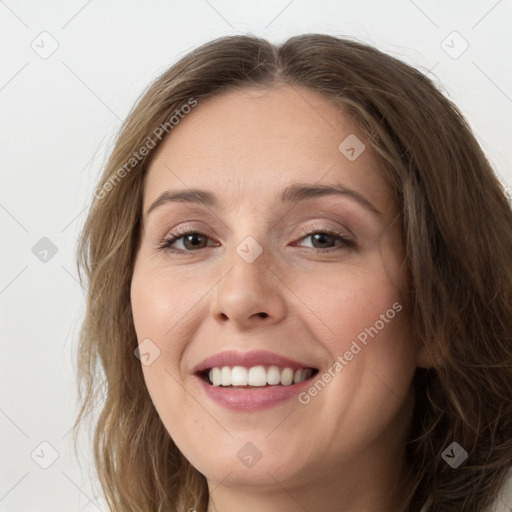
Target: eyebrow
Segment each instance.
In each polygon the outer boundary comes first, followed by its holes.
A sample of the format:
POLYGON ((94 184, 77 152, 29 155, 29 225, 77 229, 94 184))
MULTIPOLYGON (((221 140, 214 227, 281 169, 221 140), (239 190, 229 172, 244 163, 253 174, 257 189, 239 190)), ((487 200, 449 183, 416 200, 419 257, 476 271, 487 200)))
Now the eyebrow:
MULTIPOLYGON (((369 211, 378 216, 382 215, 380 211, 362 195, 355 191, 340 185, 316 185, 297 183, 285 188, 279 197, 280 202, 284 204, 295 204, 305 200, 331 195, 340 195, 345 196, 353 200, 369 211)), ((146 216, 156 208, 164 204, 172 202, 187 202, 199 204, 209 207, 218 207, 220 202, 216 195, 208 191, 199 189, 188 189, 186 190, 168 190, 164 192, 151 204, 146 213, 146 216)))

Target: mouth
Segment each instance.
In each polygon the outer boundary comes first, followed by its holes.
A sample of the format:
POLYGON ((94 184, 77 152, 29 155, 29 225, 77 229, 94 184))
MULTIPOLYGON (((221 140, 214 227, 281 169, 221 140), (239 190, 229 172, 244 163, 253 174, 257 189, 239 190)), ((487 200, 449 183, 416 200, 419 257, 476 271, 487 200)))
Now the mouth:
POLYGON ((302 368, 282 367, 274 365, 258 365, 248 367, 238 365, 234 366, 217 366, 208 368, 196 374, 208 384, 214 387, 236 388, 243 389, 288 386, 301 383, 315 376, 318 372, 317 368, 306 367, 302 368))
POLYGON ((228 350, 208 357, 192 370, 206 396, 218 405, 229 410, 241 412, 257 411, 278 406, 297 396, 301 390, 308 386, 318 372, 318 368, 303 361, 294 360, 277 353, 259 350, 246 352, 235 350, 228 350))
POLYGON ((311 378, 318 373, 318 369, 305 363, 290 359, 282 355, 266 351, 258 351, 242 352, 234 350, 228 350, 207 358, 194 369, 195 374, 210 386, 226 388, 257 388, 291 386, 295 384, 299 384, 311 378))

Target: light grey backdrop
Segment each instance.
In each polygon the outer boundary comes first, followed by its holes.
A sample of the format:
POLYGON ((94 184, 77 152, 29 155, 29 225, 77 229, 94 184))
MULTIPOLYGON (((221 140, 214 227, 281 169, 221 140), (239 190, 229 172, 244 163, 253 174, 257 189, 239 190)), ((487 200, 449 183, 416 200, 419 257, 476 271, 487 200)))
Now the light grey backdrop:
POLYGON ((94 511, 107 509, 99 498, 87 447, 83 444, 84 463, 81 468, 73 456, 69 432, 76 410, 74 371, 74 348, 84 297, 77 281, 74 259, 75 244, 96 179, 112 145, 113 139, 128 111, 145 86, 191 48, 221 35, 250 32, 279 42, 292 34, 319 32, 356 37, 429 72, 466 115, 505 186, 512 185, 512 30, 512 0, 447 1, 395 0, 385 2, 358 0, 258 0, 124 1, 74 0, 70 1, 0 0, 0 124, 1 156, 0 221, 2 236, 0 259, 1 364, 0 401, 0 511, 94 511))

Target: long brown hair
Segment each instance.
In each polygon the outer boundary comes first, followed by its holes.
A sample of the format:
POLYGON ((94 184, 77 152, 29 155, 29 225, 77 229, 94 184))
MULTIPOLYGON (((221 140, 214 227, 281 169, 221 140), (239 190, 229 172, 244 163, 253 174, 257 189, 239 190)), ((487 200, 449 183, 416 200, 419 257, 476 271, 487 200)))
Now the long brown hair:
POLYGON ((278 46, 253 36, 226 36, 195 49, 158 78, 144 93, 125 122, 104 171, 79 242, 78 259, 80 274, 87 291, 87 311, 82 327, 78 356, 78 377, 81 407, 75 422, 75 433, 103 390, 106 394, 93 435, 95 466, 111 511, 151 511, 206 510, 208 499, 207 481, 180 453, 159 418, 145 386, 140 361, 133 355, 137 344, 130 302, 130 286, 141 216, 143 182, 152 154, 189 105, 220 93, 248 87, 305 86, 326 95, 343 108, 364 131, 396 196, 406 253, 405 264, 413 332, 427 347, 435 364, 430 370, 418 369, 414 379, 415 403, 407 450, 406 499, 400 512, 416 512, 430 498, 432 512, 480 512, 495 499, 512 463, 512 340, 512 214, 503 189, 461 113, 423 73, 363 43, 325 35, 311 34, 294 37, 278 46), (467 461, 455 470, 443 460, 442 452, 454 441, 469 453, 467 461))

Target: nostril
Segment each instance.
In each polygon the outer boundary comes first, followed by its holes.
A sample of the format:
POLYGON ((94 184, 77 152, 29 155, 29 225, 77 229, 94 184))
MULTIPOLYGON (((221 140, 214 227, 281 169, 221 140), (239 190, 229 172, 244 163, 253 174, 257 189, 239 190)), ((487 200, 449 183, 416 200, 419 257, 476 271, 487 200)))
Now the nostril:
POLYGON ((265 318, 268 317, 268 314, 264 312, 259 312, 261 313, 258 313, 261 318, 265 318))

